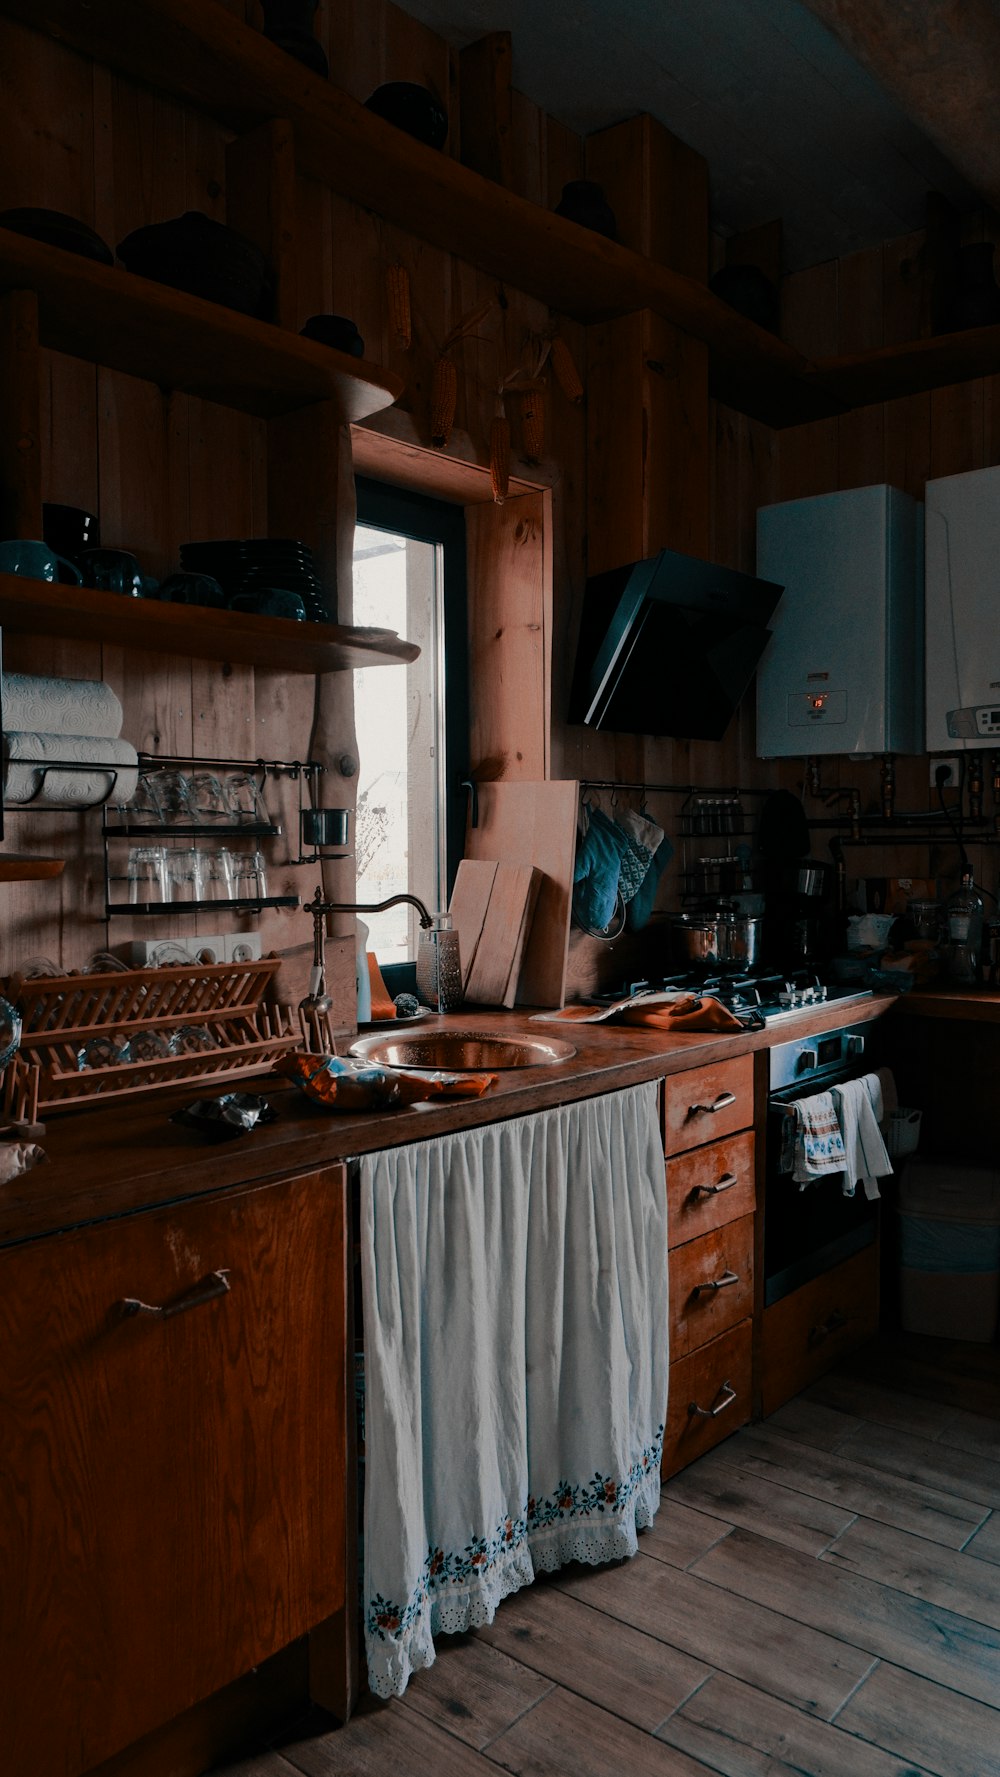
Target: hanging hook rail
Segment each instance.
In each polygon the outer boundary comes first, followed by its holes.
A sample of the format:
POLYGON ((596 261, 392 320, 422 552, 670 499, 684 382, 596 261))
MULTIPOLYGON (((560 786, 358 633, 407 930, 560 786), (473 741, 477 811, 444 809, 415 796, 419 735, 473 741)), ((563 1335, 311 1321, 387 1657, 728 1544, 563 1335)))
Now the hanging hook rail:
POLYGON ((674 794, 690 796, 699 794, 741 796, 767 796, 772 793, 770 788, 733 785, 716 786, 701 784, 684 784, 638 780, 595 779, 581 778, 580 790, 621 791, 652 794, 674 794))

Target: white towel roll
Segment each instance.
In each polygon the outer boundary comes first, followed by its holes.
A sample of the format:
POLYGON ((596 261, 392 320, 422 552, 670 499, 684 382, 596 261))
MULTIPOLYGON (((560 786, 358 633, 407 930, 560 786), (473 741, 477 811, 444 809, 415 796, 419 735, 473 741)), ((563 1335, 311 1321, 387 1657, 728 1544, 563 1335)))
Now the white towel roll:
POLYGON ((2 677, 2 714, 5 729, 21 732, 115 738, 120 736, 123 719, 121 703, 111 687, 103 681, 81 680, 4 673, 2 677))
POLYGON ((113 797, 117 803, 130 800, 136 789, 138 756, 131 744, 116 738, 48 733, 6 732, 4 802, 14 806, 29 804, 36 808, 97 806, 113 797), (94 767, 90 770, 60 769, 61 761, 94 767), (39 768, 52 762, 48 770, 39 768))

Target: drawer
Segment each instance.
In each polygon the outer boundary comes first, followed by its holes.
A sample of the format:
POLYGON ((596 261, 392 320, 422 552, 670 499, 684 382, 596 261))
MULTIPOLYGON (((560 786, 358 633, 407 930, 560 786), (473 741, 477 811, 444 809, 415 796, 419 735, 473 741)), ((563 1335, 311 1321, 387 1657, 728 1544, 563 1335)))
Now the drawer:
POLYGON ((753 1125, 753 1058, 750 1054, 670 1076, 665 1079, 664 1102, 664 1143, 667 1156, 710 1142, 753 1125))
POLYGON ((717 1339, 670 1366, 668 1409, 662 1468, 663 1478, 673 1475, 751 1419, 752 1322, 748 1319, 717 1339))
POLYGON ((761 1359, 763 1414, 771 1413, 837 1362, 841 1356, 877 1334, 879 1313, 879 1273, 878 1244, 874 1241, 868 1248, 764 1310, 761 1359))
POLYGON ((753 1313, 754 1216, 750 1214, 672 1250, 669 1263, 670 1304, 670 1359, 676 1361, 729 1329, 753 1313))
POLYGON ((754 1134, 748 1131, 729 1139, 709 1144, 667 1161, 666 1172, 668 1203, 668 1241, 672 1248, 754 1212, 756 1202, 754 1163, 754 1134))

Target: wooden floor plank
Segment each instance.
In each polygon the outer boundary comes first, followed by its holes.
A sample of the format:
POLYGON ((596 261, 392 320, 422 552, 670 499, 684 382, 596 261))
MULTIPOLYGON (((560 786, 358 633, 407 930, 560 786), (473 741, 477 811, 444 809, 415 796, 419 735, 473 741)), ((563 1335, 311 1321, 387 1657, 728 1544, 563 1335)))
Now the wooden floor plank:
POLYGON ((821 1405, 804 1396, 799 1396, 786 1403, 769 1416, 764 1423, 770 1429, 820 1449, 835 1451, 844 1438, 860 1428, 861 1421, 850 1414, 821 1405))
POLYGON ((607 1615, 557 1590, 552 1584, 523 1590, 503 1602, 492 1624, 475 1635, 519 1662, 649 1733, 685 1701, 710 1675, 711 1667, 622 1622, 610 1623, 607 1615))
POLYGON ((963 1409, 993 1420, 1000 1419, 1000 1352, 997 1347, 905 1334, 883 1338, 843 1361, 842 1370, 878 1381, 895 1390, 963 1409))
POLYGON ((965 1546, 964 1552, 980 1560, 1000 1565, 1000 1512, 994 1512, 979 1531, 975 1534, 965 1546))
POLYGON ((837 1569, 856 1573, 990 1627, 1000 1629, 1000 1579, 991 1564, 868 1520, 858 1518, 820 1558, 837 1569))
POLYGON ((491 1749, 491 1756, 508 1771, 527 1777, 623 1777, 623 1772, 641 1777, 710 1777, 711 1768, 667 1746, 578 1697, 557 1689, 512 1727, 491 1749))
MULTIPOLYGON (((759 1603, 741 1597, 642 1556, 615 1568, 567 1571, 552 1581, 559 1589, 731 1676, 743 1679, 812 1714, 830 1719, 873 1665, 872 1658, 838 1639, 811 1629, 759 1603)), ((731 1539, 726 1538, 702 1559, 707 1561, 731 1539)), ((818 1564, 798 1556, 812 1571, 821 1572, 818 1564)), ((783 1552, 775 1545, 769 1545, 777 1556, 783 1552)))
POLYGON ((911 1484, 948 1491, 988 1509, 1000 1506, 1000 1463, 962 1451, 949 1449, 936 1442, 884 1427, 868 1425, 844 1441, 840 1453, 845 1458, 861 1457, 866 1464, 911 1484))
POLYGON ((774 1610, 825 1635, 840 1638, 851 1647, 886 1660, 996 1707, 1000 1706, 1000 1633, 958 1615, 817 1561, 738 1528, 697 1563, 693 1573, 742 1598, 769 1605, 774 1610))
POLYGON ((718 1451, 719 1461, 712 1464, 706 1457, 672 1479, 665 1490, 665 1511, 676 1500, 710 1514, 715 1513, 730 1526, 739 1525, 808 1554, 818 1555, 853 1521, 854 1513, 724 1464, 725 1444, 718 1451))
POLYGON ((905 1394, 867 1378, 834 1373, 811 1385, 801 1404, 819 1404, 844 1416, 850 1416, 914 1435, 983 1457, 1000 1461, 1000 1421, 990 1420, 943 1402, 905 1394))
POLYGON ((719 1514, 708 1514, 682 1505, 669 1490, 672 1484, 668 1483, 661 1493, 660 1508, 651 1526, 639 1534, 638 1542, 641 1552, 676 1567, 686 1568, 725 1534, 730 1526, 720 1521, 719 1514))
POLYGON ((474 1635, 441 1636, 436 1643, 437 1657, 433 1666, 416 1674, 405 1691, 408 1704, 416 1712, 480 1751, 551 1690, 552 1683, 474 1635))
POLYGON ((309 1777, 387 1777, 391 1772, 410 1777, 496 1777, 496 1767, 482 1755, 422 1717, 404 1698, 362 1709, 343 1726, 309 1740, 284 1747, 283 1755, 295 1769, 309 1777))
POLYGON ((837 1726, 809 1716, 764 1693, 728 1677, 715 1676, 657 1732, 657 1737, 699 1759, 724 1777, 779 1777, 779 1773, 825 1777, 918 1777, 909 1758, 904 1765, 895 1754, 857 1738, 837 1726))
POLYGON ((775 1434, 766 1426, 746 1429, 701 1460, 748 1473, 823 1500, 848 1512, 863 1515, 958 1549, 983 1521, 989 1508, 945 1490, 874 1472, 863 1461, 864 1447, 860 1442, 850 1451, 827 1452, 775 1434))
POLYGON ((914 1760, 938 1777, 1000 1777, 1000 1715, 985 1706, 887 1663, 880 1663, 849 1701, 837 1719, 837 1725, 904 1758, 914 1760))

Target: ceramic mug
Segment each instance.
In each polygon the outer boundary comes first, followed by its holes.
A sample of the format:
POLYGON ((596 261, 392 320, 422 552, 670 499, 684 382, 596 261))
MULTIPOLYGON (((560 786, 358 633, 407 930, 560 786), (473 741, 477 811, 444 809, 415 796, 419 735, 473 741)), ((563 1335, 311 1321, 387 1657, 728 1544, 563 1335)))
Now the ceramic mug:
POLYGON ((78 586, 82 584, 81 574, 75 565, 59 554, 43 541, 14 539, 0 542, 0 573, 14 574, 55 583, 59 578, 61 568, 70 576, 72 583, 78 586))
POLYGON ((189 571, 178 571, 167 577, 159 586, 156 596, 165 601, 186 605, 222 609, 226 604, 226 595, 218 580, 204 573, 189 571))
POLYGON ((279 587, 260 586, 252 591, 242 592, 231 599, 229 608, 235 611, 277 617, 299 621, 306 621, 306 606, 300 595, 293 590, 279 587))
POLYGON ((110 548, 95 548, 81 551, 78 560, 86 585, 91 588, 138 598, 145 596, 144 578, 137 559, 127 551, 110 548))

